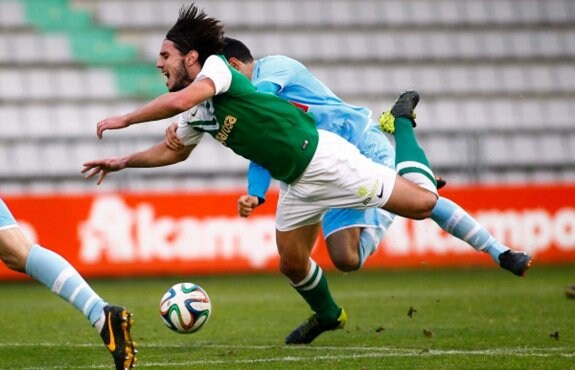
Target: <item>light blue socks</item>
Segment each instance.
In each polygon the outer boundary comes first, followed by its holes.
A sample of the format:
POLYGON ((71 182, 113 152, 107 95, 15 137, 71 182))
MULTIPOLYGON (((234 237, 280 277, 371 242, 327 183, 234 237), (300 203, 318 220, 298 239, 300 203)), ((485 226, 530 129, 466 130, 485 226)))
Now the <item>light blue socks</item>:
POLYGON ((103 308, 106 304, 92 289, 71 264, 66 261, 63 257, 39 245, 34 245, 30 251, 26 264, 26 273, 46 286, 53 292, 70 303, 86 316, 90 321, 93 326, 102 315, 103 308))
POLYGON ((368 227, 370 228, 365 228, 361 231, 358 251, 359 257, 359 263, 357 269, 361 268, 368 257, 375 252, 384 235, 384 230, 378 227, 376 228, 368 227))
POLYGON ((497 264, 499 264, 499 255, 510 249, 498 241, 480 224, 458 205, 452 201, 440 196, 432 212, 431 219, 435 221, 440 227, 448 233, 464 241, 470 245, 476 250, 488 253, 497 264))

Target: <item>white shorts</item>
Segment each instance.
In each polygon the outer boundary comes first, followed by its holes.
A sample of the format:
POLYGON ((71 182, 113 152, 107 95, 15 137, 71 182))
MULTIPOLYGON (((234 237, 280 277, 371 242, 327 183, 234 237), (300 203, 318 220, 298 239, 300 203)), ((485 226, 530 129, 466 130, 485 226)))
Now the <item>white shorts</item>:
POLYGON ((280 184, 280 192, 276 215, 276 228, 281 231, 287 231, 320 222, 325 211, 330 208, 349 208, 362 209, 384 206, 391 195, 397 175, 394 170, 377 163, 362 155, 357 148, 336 134, 323 130, 319 130, 319 143, 313 158, 301 177, 290 184, 280 184))

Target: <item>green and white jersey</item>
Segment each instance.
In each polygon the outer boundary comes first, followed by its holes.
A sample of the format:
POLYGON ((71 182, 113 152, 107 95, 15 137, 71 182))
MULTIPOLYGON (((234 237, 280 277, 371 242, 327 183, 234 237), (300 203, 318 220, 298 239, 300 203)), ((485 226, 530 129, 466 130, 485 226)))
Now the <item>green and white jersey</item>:
POLYGON ((272 94, 258 92, 247 78, 228 65, 223 56, 212 55, 206 61, 196 80, 210 78, 216 86, 216 96, 181 114, 179 118, 178 134, 186 146, 199 143, 203 133, 207 133, 239 155, 257 163, 267 169, 274 178, 289 184, 298 178, 307 167, 313 156, 318 144, 318 134, 313 116, 302 111, 287 101, 272 94))

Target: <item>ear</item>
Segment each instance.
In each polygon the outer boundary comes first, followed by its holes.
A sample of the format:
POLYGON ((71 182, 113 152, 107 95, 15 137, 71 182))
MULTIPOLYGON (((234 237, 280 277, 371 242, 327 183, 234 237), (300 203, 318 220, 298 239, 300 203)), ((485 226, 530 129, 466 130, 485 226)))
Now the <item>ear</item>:
POLYGON ((229 64, 235 69, 239 71, 241 67, 242 63, 240 60, 234 57, 231 57, 228 61, 229 64))
POLYGON ((185 62, 187 67, 189 67, 196 63, 198 59, 199 55, 197 51, 196 50, 192 50, 190 51, 189 51, 185 58, 185 62))

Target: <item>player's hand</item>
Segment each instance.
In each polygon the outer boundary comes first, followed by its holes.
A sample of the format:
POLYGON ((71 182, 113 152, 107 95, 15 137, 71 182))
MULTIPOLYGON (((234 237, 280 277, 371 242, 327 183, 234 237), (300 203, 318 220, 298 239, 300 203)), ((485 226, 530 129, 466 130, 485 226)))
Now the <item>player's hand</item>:
POLYGON ((238 200, 238 212, 241 217, 248 217, 259 204, 259 200, 258 197, 249 195, 242 195, 238 200))
POLYGON ((89 179, 97 175, 98 175, 97 185, 100 185, 103 181, 106 175, 110 172, 120 171, 125 168, 125 160, 121 158, 109 158, 103 159, 90 161, 83 164, 83 168, 81 172, 84 175, 85 179, 89 179))
POLYGON ((184 148, 183 144, 179 138, 176 133, 177 129, 177 123, 173 123, 165 129, 165 140, 166 146, 170 149, 174 151, 178 151, 184 148))
POLYGON ((97 123, 97 135, 100 140, 103 136, 103 131, 111 129, 119 129, 127 127, 130 125, 125 116, 113 116, 115 117, 110 117, 103 120, 97 123))

